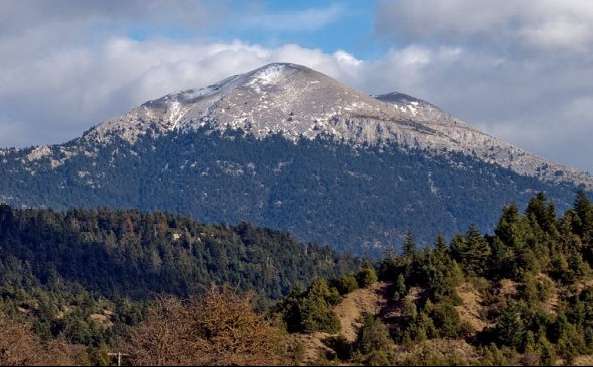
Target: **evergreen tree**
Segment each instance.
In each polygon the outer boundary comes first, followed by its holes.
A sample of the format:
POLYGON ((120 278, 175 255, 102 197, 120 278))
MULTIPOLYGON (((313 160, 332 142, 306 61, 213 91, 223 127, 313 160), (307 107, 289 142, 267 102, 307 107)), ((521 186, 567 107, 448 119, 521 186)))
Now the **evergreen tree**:
POLYGON ((543 230, 547 233, 552 234, 556 234, 556 216, 555 207, 553 203, 548 201, 544 193, 538 193, 538 195, 530 200, 527 207, 526 211, 526 215, 533 218, 540 227, 543 230))
POLYGON ((448 256, 449 255, 449 251, 445 238, 441 235, 439 234, 436 239, 434 247, 435 249, 435 255, 440 258, 443 258, 448 256))
POLYGON ((512 204, 504 208, 503 212, 495 231, 496 236, 501 242, 503 244, 514 249, 519 249, 525 246, 526 244, 527 227, 521 214, 520 214, 516 204, 512 204))
POLYGON ((488 243, 476 227, 471 225, 464 236, 457 236, 453 241, 451 247, 452 251, 457 259, 460 261, 467 273, 479 275, 485 274, 489 262, 489 258, 492 252, 489 244, 488 243))
POLYGON ((585 192, 579 191, 576 198, 574 208, 578 219, 575 224, 575 228, 578 234, 582 237, 583 241, 591 244, 593 237, 593 205, 585 192))
POLYGON ((400 273, 398 276, 394 285, 394 300, 397 301, 401 300, 407 293, 407 289, 404 276, 400 273))
POLYGON ((361 354, 366 355, 375 352, 386 352, 390 350, 393 343, 389 335, 387 327, 377 318, 371 315, 364 316, 363 326, 360 329, 356 343, 356 350, 361 354))
POLYGON ((485 273, 489 258, 491 254, 491 249, 488 243, 481 234, 477 227, 472 225, 468 230, 466 237, 467 248, 466 249, 466 259, 464 264, 470 272, 477 274, 483 274, 485 273))
POLYGON ((361 288, 365 288, 375 283, 378 279, 377 274, 372 264, 367 263, 362 266, 360 271, 357 275, 358 286, 361 288))
POLYGON ((407 232, 404 238, 403 247, 403 256, 407 258, 408 259, 413 259, 416 255, 417 254, 416 243, 414 236, 411 232, 407 232))

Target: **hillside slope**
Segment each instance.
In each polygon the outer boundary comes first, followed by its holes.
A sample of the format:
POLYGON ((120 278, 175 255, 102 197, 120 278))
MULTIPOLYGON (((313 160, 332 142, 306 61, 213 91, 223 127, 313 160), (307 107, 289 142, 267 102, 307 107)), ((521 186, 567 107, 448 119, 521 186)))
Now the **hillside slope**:
POLYGON ((356 267, 356 260, 338 255, 328 248, 300 244, 287 234, 242 224, 233 227, 201 224, 184 217, 158 213, 145 214, 137 211, 77 210, 61 213, 45 210, 13 210, 6 206, 0 206, 0 286, 6 287, 4 295, 10 294, 14 288, 52 287, 56 282, 64 282, 71 288, 81 287, 103 297, 127 297, 145 299, 161 294, 187 296, 201 293, 213 285, 227 284, 238 290, 254 290, 264 297, 276 298, 286 295, 291 288, 307 286, 315 277, 338 274, 356 267))

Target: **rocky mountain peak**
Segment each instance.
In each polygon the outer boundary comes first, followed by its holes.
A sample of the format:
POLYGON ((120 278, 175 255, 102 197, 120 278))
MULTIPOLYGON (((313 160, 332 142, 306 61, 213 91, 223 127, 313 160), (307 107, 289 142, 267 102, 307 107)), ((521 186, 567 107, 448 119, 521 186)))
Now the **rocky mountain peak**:
POLYGON ((422 150, 434 155, 460 153, 476 157, 486 162, 508 168, 522 175, 537 177, 546 181, 576 183, 593 189, 593 179, 583 172, 547 161, 501 140, 483 133, 426 101, 398 92, 374 96, 357 91, 326 75, 301 65, 285 63, 273 63, 243 74, 232 76, 204 88, 181 91, 145 103, 119 118, 108 121, 90 130, 83 138, 92 142, 107 143, 117 136, 133 144, 140 136, 163 134, 170 131, 190 131, 202 128, 218 130, 239 129, 258 138, 279 134, 296 143, 300 139, 314 139, 319 136, 327 136, 354 146, 396 144, 405 149, 422 150))

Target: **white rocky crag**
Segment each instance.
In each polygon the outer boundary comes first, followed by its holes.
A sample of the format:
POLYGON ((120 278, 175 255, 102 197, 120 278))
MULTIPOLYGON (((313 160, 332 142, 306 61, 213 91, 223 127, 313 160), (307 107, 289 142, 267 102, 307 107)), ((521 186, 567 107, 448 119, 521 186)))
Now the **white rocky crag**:
POLYGON ((175 130, 188 131, 204 127, 220 130, 240 129, 259 138, 278 133, 295 142, 302 138, 313 139, 322 134, 357 146, 395 143, 406 149, 421 149, 436 155, 444 155, 454 152, 463 153, 510 169, 522 175, 537 177, 545 181, 573 183, 593 190, 593 178, 581 171, 544 160, 519 148, 483 133, 427 102, 399 93, 393 93, 374 97, 358 92, 323 74, 299 65, 289 64, 271 64, 245 74, 233 76, 206 88, 179 92, 145 103, 119 118, 108 121, 90 130, 82 139, 90 142, 107 143, 117 136, 133 144, 141 135, 156 135, 175 130))

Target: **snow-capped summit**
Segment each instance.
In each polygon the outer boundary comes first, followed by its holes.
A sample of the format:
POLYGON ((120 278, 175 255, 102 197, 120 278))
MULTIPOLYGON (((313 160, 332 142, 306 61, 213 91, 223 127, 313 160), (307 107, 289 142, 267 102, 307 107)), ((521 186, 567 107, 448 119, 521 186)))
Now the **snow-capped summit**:
MULTIPOLYGON (((112 132, 130 141, 147 132, 194 128, 209 125, 220 129, 233 128, 241 128, 258 136, 263 136, 273 133, 280 133, 293 140, 302 137, 313 138, 323 132, 342 138, 353 138, 343 128, 335 124, 337 119, 341 120, 359 117, 386 119, 398 119, 400 114, 398 110, 387 106, 373 98, 352 89, 325 75, 303 66, 293 64, 273 63, 241 75, 236 75, 202 89, 184 91, 166 96, 146 103, 120 118, 104 123, 91 132, 91 136, 100 139, 108 139, 112 132)), ((370 137, 355 139, 360 142, 375 139, 370 137)))
POLYGON ((568 182, 593 187, 593 179, 586 173, 544 160, 519 148, 483 133, 428 102, 397 92, 372 97, 357 91, 324 74, 300 65, 285 63, 273 63, 244 74, 232 76, 205 88, 186 90, 144 103, 121 117, 106 122, 89 131, 84 139, 108 143, 115 135, 133 144, 142 135, 156 135, 175 130, 185 131, 205 127, 219 130, 240 129, 259 138, 274 134, 280 134, 295 142, 302 138, 313 139, 321 135, 332 137, 339 141, 357 145, 397 144, 405 148, 422 149, 432 154, 463 153, 513 170, 522 175, 537 177, 549 182, 568 182))

